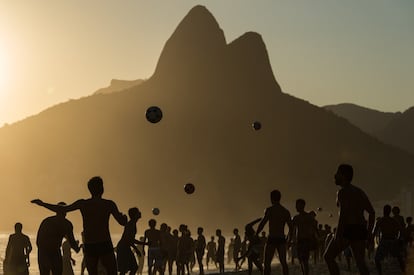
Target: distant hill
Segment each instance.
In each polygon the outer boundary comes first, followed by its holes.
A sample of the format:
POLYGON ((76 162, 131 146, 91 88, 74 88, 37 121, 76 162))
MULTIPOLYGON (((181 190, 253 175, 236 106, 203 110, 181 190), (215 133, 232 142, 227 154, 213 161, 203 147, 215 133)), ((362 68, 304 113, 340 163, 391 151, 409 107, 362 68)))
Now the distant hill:
MULTIPOLYGON (((228 44, 223 32, 210 12, 202 6, 195 6, 185 17, 165 44, 154 73, 148 80, 121 92, 95 95, 57 105, 22 121, 0 129, 0 181, 3 187, 0 198, 2 226, 11 228, 16 219, 35 229, 41 218, 51 213, 28 202, 36 197, 50 202, 69 201, 88 196, 86 182, 92 176, 101 175, 105 182, 105 196, 116 200, 120 209, 125 212, 129 207, 138 206, 143 213, 143 223, 139 227, 141 233, 155 206, 160 209, 159 222, 166 222, 174 227, 186 222, 194 230, 194 226, 205 226, 206 233, 221 227, 228 234, 232 228, 242 226, 263 213, 263 209, 270 204, 269 192, 274 189, 281 189, 283 202, 294 212, 294 201, 300 197, 307 200, 309 209, 321 207, 325 210, 317 217, 323 222, 337 221, 328 217, 328 213, 336 213, 334 175, 337 165, 345 161, 355 166, 355 183, 365 189, 372 200, 391 198, 407 183, 413 180, 414 157, 401 150, 385 145, 342 118, 324 109, 282 92, 274 76, 263 39, 258 33, 248 32, 228 44), (163 110, 163 119, 156 125, 145 120, 147 107, 156 105, 163 110), (186 182, 192 182, 196 188, 194 195, 188 195, 182 190, 186 182), (255 121, 261 122, 262 130, 255 131, 250 125, 255 121)), ((80 215, 72 215, 71 219, 78 220, 80 215)))
POLYGON ((98 95, 99 94, 107 94, 115 92, 118 92, 129 88, 135 86, 142 84, 145 80, 140 79, 134 80, 124 80, 112 79, 110 85, 110 86, 97 90, 94 94, 98 95))
POLYGON ((362 130, 372 135, 377 136, 379 132, 383 131, 390 122, 402 113, 383 112, 353 104, 349 103, 344 103, 342 104, 323 106, 327 109, 342 117, 343 117, 362 130))
POLYGON ((400 112, 393 113, 389 112, 382 112, 352 104, 344 103, 346 104, 330 105, 323 107, 346 119, 362 130, 374 136, 383 142, 400 148, 414 154, 414 107, 411 108, 402 113, 400 112))
POLYGON ((393 145, 403 149, 414 154, 414 107, 411 107, 400 115, 396 116, 393 120, 389 122, 385 128, 379 133, 379 137, 385 142, 393 145))

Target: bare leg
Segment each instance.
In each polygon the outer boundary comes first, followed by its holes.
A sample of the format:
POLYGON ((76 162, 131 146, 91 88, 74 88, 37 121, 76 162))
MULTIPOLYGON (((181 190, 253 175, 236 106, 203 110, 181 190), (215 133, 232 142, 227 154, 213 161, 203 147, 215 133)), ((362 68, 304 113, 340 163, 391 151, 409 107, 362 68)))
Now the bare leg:
POLYGON ((328 245, 325 252, 324 257, 325 260, 327 264, 329 271, 331 275, 339 275, 339 269, 335 259, 348 245, 348 241, 343 241, 332 239, 328 245))
POLYGON ((286 244, 280 244, 282 245, 278 245, 277 248, 279 259, 282 269, 282 273, 283 275, 287 275, 289 274, 289 270, 288 265, 286 259, 286 244))
POLYGON ((360 240, 356 241, 352 241, 350 244, 354 258, 355 258, 355 262, 361 275, 368 275, 369 273, 365 260, 365 255, 366 241, 364 240, 358 241, 360 240))

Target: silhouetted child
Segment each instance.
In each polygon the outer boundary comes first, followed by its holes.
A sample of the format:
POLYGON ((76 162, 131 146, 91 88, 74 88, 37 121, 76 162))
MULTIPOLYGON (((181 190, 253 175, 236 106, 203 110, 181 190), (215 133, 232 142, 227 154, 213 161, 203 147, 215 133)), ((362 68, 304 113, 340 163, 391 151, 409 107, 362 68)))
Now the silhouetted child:
POLYGON ((237 258, 237 262, 238 262, 244 258, 247 257, 248 261, 248 274, 251 275, 252 273, 253 265, 254 263, 259 270, 261 274, 263 273, 263 269, 262 264, 260 260, 261 251, 263 251, 263 248, 261 239, 255 234, 255 230, 253 228, 254 225, 261 221, 261 218, 259 218, 245 226, 245 235, 249 243, 248 246, 247 251, 239 257, 237 258))
POLYGON ((134 255, 133 250, 139 256, 140 252, 136 246, 137 245, 144 245, 147 243, 140 241, 136 240, 135 237, 137 230, 136 224, 141 217, 141 213, 138 208, 134 207, 129 209, 128 212, 130 219, 125 226, 123 233, 120 240, 117 245, 117 260, 118 270, 121 275, 125 274, 129 271, 130 275, 136 274, 138 270, 138 264, 134 255))

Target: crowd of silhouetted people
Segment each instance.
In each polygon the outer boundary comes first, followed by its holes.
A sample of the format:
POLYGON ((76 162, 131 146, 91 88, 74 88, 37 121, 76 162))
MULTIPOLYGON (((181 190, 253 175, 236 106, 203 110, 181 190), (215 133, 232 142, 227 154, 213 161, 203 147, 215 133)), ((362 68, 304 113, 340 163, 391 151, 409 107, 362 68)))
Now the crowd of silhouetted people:
MULTIPOLYGON (((351 269, 352 260, 360 274, 370 274, 365 259, 373 260, 378 274, 382 274, 382 266, 386 258, 393 257, 398 261, 400 270, 404 272, 408 246, 412 245, 414 228, 411 217, 403 218, 397 206, 384 205, 382 216, 375 218, 375 212, 369 199, 365 192, 351 183, 353 178, 353 167, 342 163, 335 174, 335 182, 340 188, 337 194, 337 205, 339 209, 339 219, 337 225, 332 229, 330 225, 318 224, 315 211, 306 212, 306 202, 303 198, 296 201, 296 214, 292 217, 289 210, 281 204, 281 193, 277 190, 273 190, 270 195, 271 206, 266 209, 263 217, 255 219, 245 225, 243 238, 236 227, 226 250, 226 240, 219 228, 207 243, 202 226, 197 228, 196 235, 191 232, 187 225, 181 224, 178 229, 173 229, 164 222, 158 228, 156 219, 150 219, 143 237, 137 239, 137 223, 141 216, 139 209, 135 207, 128 209, 128 217, 120 212, 113 201, 102 198, 104 191, 102 178, 92 177, 88 183, 91 198, 78 200, 68 205, 63 202, 51 204, 36 199, 31 202, 44 207, 55 213, 41 222, 36 237, 38 267, 41 275, 74 274, 72 267, 75 261, 71 255, 71 248, 77 252, 82 251, 84 256, 81 266, 81 275, 86 269, 89 275, 106 274, 142 274, 145 254, 147 262, 148 275, 176 274, 181 275, 192 274, 194 266, 198 266, 198 274, 203 275, 211 266, 220 273, 225 273, 225 257, 228 265, 233 264, 231 271, 240 271, 247 259, 247 273, 251 275, 254 267, 263 275, 270 275, 275 252, 277 252, 283 275, 289 274, 288 257, 293 265, 297 258, 303 275, 310 274, 310 265, 325 261, 330 274, 341 274, 336 261, 345 259, 347 268, 351 269), (73 225, 66 217, 66 212, 80 210, 83 221, 82 241, 76 240, 73 233, 73 225), (111 215, 124 229, 120 241, 114 247, 109 230, 109 221, 111 215), (268 225, 267 234, 262 230, 268 225)), ((31 244, 29 237, 22 233, 22 223, 16 223, 14 234, 10 235, 3 265, 4 275, 29 274, 31 244)))

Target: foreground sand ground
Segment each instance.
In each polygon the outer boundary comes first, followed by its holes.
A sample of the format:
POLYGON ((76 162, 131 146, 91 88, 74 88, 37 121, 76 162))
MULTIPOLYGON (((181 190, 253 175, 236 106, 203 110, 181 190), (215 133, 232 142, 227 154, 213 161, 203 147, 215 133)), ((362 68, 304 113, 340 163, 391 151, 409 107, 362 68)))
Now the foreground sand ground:
MULTIPOLYGON (((383 265, 383 275, 400 275, 404 274, 409 275, 414 275, 414 247, 409 250, 407 265, 407 269, 405 273, 400 272, 399 268, 398 263, 395 259, 390 259, 386 261, 383 265)), ((310 274, 315 275, 329 275, 327 268, 325 263, 322 262, 315 265, 313 264, 311 265, 310 274)), ((351 264, 351 272, 347 269, 344 258, 342 262, 338 262, 341 270, 341 274, 348 275, 355 275, 359 274, 354 263, 351 264)), ((290 275, 302 275, 300 268, 296 260, 296 265, 289 265, 290 275)), ((369 263, 370 274, 374 275, 378 274, 376 271, 374 263, 372 258, 372 260, 367 260, 368 265, 369 263)), ((275 265, 272 267, 272 271, 271 275, 281 275, 281 269, 279 265, 275 265)), ((247 274, 247 269, 239 272, 226 272, 226 275, 243 275, 247 274)), ((253 275, 260 275, 260 273, 256 270, 254 270, 253 275)))

